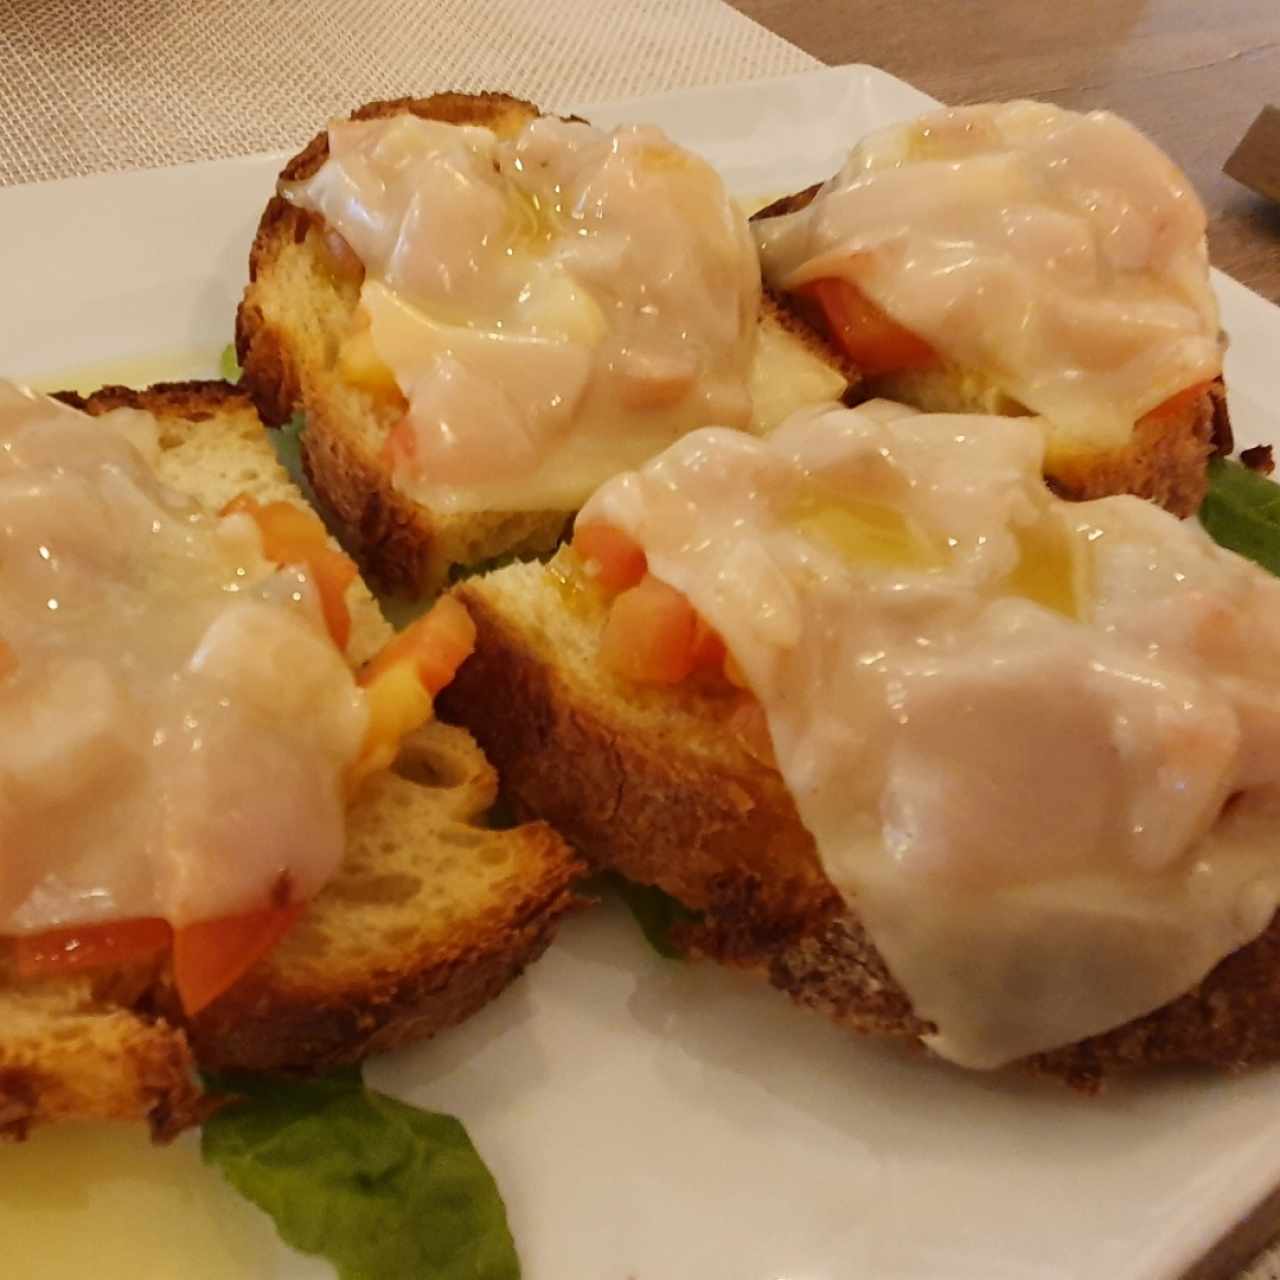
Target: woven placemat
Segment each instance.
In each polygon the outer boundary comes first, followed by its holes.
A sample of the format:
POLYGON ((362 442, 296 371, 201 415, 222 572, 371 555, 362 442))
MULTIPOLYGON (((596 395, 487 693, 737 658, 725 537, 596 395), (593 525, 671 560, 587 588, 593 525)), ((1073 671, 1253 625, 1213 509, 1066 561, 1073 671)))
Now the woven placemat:
POLYGON ((314 134, 318 122, 368 100, 448 89, 504 89, 551 109, 696 85, 781 75, 818 66, 814 59, 718 0, 478 0, 307 0, 306 4, 273 0, 179 3, 173 0, 0 0, 0 185, 155 166, 294 147, 314 134))

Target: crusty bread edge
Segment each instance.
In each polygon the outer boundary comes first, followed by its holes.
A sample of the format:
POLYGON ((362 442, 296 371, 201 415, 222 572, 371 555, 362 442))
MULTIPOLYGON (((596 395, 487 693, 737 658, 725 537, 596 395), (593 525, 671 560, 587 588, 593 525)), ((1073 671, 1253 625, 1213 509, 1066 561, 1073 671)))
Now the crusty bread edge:
MULTIPOLYGON (((860 923, 823 875, 812 843, 778 774, 718 768, 642 741, 611 720, 608 708, 581 697, 522 628, 490 603, 481 577, 454 588, 478 624, 477 648, 441 701, 441 715, 470 729, 500 771, 507 794, 519 814, 548 818, 596 865, 662 889, 704 915, 700 924, 684 930, 683 940, 689 951, 759 975, 800 1004, 851 1030, 919 1043, 932 1028, 917 1017, 860 923), (774 861, 787 868, 787 884, 775 884, 766 867, 774 861)), ((1223 960, 1196 988, 1162 1007, 1109 1032, 1022 1061, 1020 1069, 1093 1092, 1108 1075, 1149 1067, 1197 1065, 1234 1069, 1280 1060, 1280 921, 1278 915, 1260 937, 1223 960)))
MULTIPOLYGON (((264 211, 250 252, 249 281, 236 316, 236 347, 244 384, 267 425, 280 426, 301 410, 307 417, 300 444, 304 467, 317 499, 370 580, 388 591, 413 596, 430 595, 446 584, 451 564, 464 559, 448 520, 441 520, 398 490, 387 466, 329 414, 322 397, 307 396, 307 381, 284 334, 273 325, 262 304, 258 282, 284 244, 302 245, 323 235, 323 219, 274 195, 264 211)), ((352 111, 351 120, 366 120, 406 113, 454 124, 490 124, 507 113, 532 117, 541 113, 533 104, 506 94, 442 92, 426 98, 405 98, 372 102, 352 111)), ((489 536, 471 559, 482 561, 500 555, 537 556, 552 550, 563 534, 571 512, 540 510, 489 513, 489 536)), ((284 166, 279 182, 301 181, 313 175, 328 158, 328 133, 322 130, 284 166)))
MULTIPOLYGON (((125 1003, 112 999, 111 982, 84 1007, 130 1019, 129 1072, 103 1118, 148 1121, 154 1138, 166 1139, 201 1121, 215 1103, 201 1090, 195 1065, 256 1070, 318 1070, 432 1036, 463 1020, 500 993, 545 950, 563 916, 587 903, 572 890, 581 868, 575 857, 561 856, 557 868, 527 888, 517 908, 499 922, 506 934, 502 950, 408 956, 397 974, 371 973, 366 983, 343 991, 338 998, 297 989, 270 991, 254 979, 271 957, 195 1019, 184 1018, 168 983, 151 980, 137 984, 125 1003)), ((249 396, 222 381, 191 381, 138 389, 108 385, 88 397, 65 391, 55 398, 92 416, 127 407, 197 423, 227 411, 254 411, 249 396)), ((0 1045, 0 1137, 25 1137, 33 1124, 75 1116, 82 1101, 68 1094, 36 1064, 6 1062, 0 1045)), ((539 844, 550 841, 567 854, 562 840, 542 822, 527 826, 524 838, 539 844)), ((497 790, 497 776, 487 762, 479 790, 491 800, 497 790)))
MULTIPOLYGON (((249 282, 236 315, 236 346, 244 386, 253 397, 264 422, 279 427, 301 410, 307 417, 300 443, 304 468, 319 502, 370 580, 390 592, 412 596, 432 594, 446 583, 451 564, 463 562, 464 553, 448 519, 438 518, 399 491, 386 464, 331 413, 324 397, 307 395, 307 379, 286 336, 269 318, 257 283, 286 245, 304 246, 311 238, 313 252, 322 252, 323 219, 276 195, 270 200, 262 216, 250 254, 249 282)), ((456 124, 485 124, 508 113, 540 115, 535 104, 495 92, 472 95, 452 92, 368 103, 350 114, 354 121, 405 113, 456 124)), ((550 553, 562 538, 573 513, 559 510, 490 512, 490 533, 478 552, 467 546, 466 562, 482 562, 504 554, 526 559, 550 553)), ((760 314, 791 335, 847 380, 846 399, 852 402, 861 375, 845 354, 822 330, 802 320, 784 300, 764 289, 760 314)), ((328 133, 323 130, 286 164, 279 177, 280 183, 301 181, 315 174, 329 156, 328 133)))
MULTIPOLYGON (((1223 378, 1219 376, 1198 400, 1186 406, 1178 415, 1140 420, 1130 440, 1120 448, 1052 459, 1046 467, 1046 479, 1059 495, 1076 501, 1119 493, 1130 493, 1153 501, 1183 518, 1197 512, 1207 489, 1207 463, 1211 457, 1231 453, 1233 440, 1223 378)), ((982 408, 955 396, 954 389, 962 380, 956 370, 946 369, 863 378, 854 399, 880 397, 906 402, 931 412, 981 412, 982 408)), ((830 336, 815 309, 793 295, 771 291, 780 311, 789 314, 797 331, 814 330, 830 342, 830 336)), ((811 202, 823 184, 816 184, 777 200, 755 212, 752 223, 802 210, 811 202)))

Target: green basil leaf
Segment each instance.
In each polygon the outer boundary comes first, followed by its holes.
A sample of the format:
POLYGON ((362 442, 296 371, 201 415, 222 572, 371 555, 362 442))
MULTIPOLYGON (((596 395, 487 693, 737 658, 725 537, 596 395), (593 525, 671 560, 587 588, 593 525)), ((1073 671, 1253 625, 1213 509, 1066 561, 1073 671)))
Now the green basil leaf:
POLYGON ((695 922, 701 917, 656 886, 635 883, 613 874, 606 878, 608 883, 626 903, 647 941, 662 957, 670 959, 684 959, 684 953, 674 940, 673 931, 677 925, 695 922))
POLYGON ((235 348, 233 344, 228 344, 221 354, 219 365, 220 375, 227 382, 236 383, 240 381, 242 371, 237 359, 235 348))
POLYGON ((239 1192, 271 1216, 284 1242, 304 1253, 321 1255, 333 1264, 341 1280, 518 1280, 520 1268, 499 1191, 459 1120, 426 1112, 365 1088, 357 1070, 308 1080, 257 1078, 237 1075, 209 1077, 209 1088, 239 1097, 204 1123, 202 1153, 239 1192))
POLYGON ((1216 542, 1254 561, 1274 574, 1280 575, 1280 485, 1234 461, 1215 459, 1209 465, 1209 488, 1199 513, 1201 523, 1216 542))
POLYGON ((311 490, 303 469, 301 457, 301 436, 305 428, 305 416, 301 413, 297 413, 285 424, 277 430, 267 432, 279 460, 293 480, 311 500, 311 490))

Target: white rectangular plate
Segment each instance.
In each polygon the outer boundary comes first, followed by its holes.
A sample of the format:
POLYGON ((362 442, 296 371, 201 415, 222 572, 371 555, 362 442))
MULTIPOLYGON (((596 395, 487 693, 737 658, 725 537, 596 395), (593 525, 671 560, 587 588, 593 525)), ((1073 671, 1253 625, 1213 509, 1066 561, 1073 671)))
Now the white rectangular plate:
MULTIPOLYGON (((1280 1183, 1280 1073, 1168 1075, 1113 1087, 1097 1100, 1015 1078, 966 1074, 877 1043, 863 1043, 790 1006, 783 997, 723 970, 660 961, 618 910, 604 907, 575 920, 521 982, 459 1031, 370 1065, 370 1081, 408 1100, 462 1117, 502 1186, 528 1280, 1086 1280, 1172 1280, 1280 1183)), ((0 319, 1 374, 31 379, 160 356, 190 376, 209 375, 230 334, 253 229, 279 166, 279 157, 256 158, 15 188, 0 192, 0 272, 10 301, 0 319)), ((869 128, 928 109, 932 100, 876 69, 849 66, 788 78, 581 109, 596 122, 653 121, 712 160, 744 197, 791 190, 832 173, 850 144, 869 128)), ((1245 444, 1271 437, 1265 406, 1280 404, 1280 310, 1218 275, 1225 325, 1232 335, 1227 377, 1239 435, 1245 444)), ((293 1280, 325 1271, 282 1250, 265 1275, 293 1280)))

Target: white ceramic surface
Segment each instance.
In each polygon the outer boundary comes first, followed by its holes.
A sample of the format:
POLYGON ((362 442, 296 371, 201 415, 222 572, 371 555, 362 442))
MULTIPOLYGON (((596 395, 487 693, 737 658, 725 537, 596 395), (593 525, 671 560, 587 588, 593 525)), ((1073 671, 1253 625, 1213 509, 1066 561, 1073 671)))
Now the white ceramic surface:
MULTIPOLYGON (((1114 1087, 1098 1100, 1003 1076, 970 1075, 840 1033, 764 988, 722 970, 668 963, 651 954, 621 910, 609 905, 572 921, 545 958, 493 1006, 441 1040, 372 1064, 370 1081, 414 1102, 463 1118, 503 1187, 528 1280, 1172 1280, 1280 1180, 1280 1072, 1258 1072, 1234 1079, 1185 1074, 1114 1087)), ((278 156, 0 190, 0 272, 8 298, 0 318, 0 373, 27 378, 174 352, 190 353, 192 375, 208 373, 228 339, 255 219, 270 190, 278 156)), ((849 66, 789 78, 583 109, 596 121, 653 120, 713 160, 743 196, 783 192, 827 175, 862 131, 929 106, 924 95, 877 70, 849 66)), ((1280 312, 1244 288, 1218 276, 1226 326, 1234 337, 1227 368, 1234 415, 1244 443, 1271 437, 1267 407, 1280 403, 1280 312)), ((283 1280, 326 1275, 325 1267, 282 1253, 268 1275, 283 1280)))

